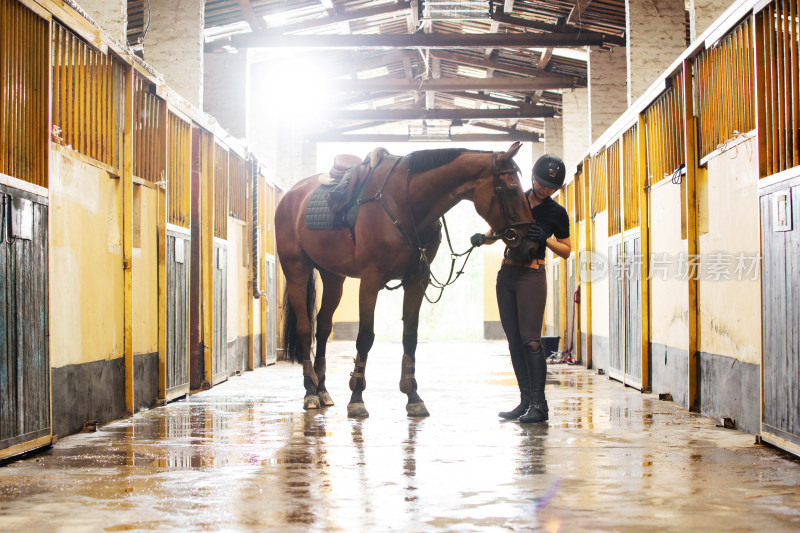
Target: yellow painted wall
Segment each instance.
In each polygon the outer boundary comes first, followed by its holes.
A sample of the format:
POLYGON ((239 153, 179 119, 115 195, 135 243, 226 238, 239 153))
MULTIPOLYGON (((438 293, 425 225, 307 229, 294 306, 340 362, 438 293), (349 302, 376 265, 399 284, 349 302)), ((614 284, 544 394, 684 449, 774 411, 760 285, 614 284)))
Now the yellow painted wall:
POLYGON ((247 313, 248 305, 252 304, 251 294, 248 290, 248 267, 245 258, 245 248, 247 241, 245 234, 246 224, 236 219, 229 217, 228 222, 228 284, 227 331, 228 341, 249 335, 247 313))
MULTIPOLYGON (((346 278, 343 289, 343 295, 339 305, 334 314, 333 322, 358 322, 359 318, 358 299, 360 280, 355 278, 346 278)), ((322 298, 320 291, 318 291, 318 297, 322 298)))
MULTIPOLYGON (((571 239, 577 239, 578 246, 577 248, 578 252, 575 257, 574 268, 578 269, 576 281, 580 282, 581 286, 580 302, 579 307, 579 320, 575 325, 576 332, 586 333, 588 324, 587 285, 581 277, 583 274, 580 270, 579 260, 581 259, 580 252, 587 249, 585 220, 577 224, 577 235, 571 236, 571 239)), ((585 342, 581 340, 581 357, 582 361, 586 361, 587 348, 585 342)))
POLYGON ((120 180, 110 178, 108 173, 69 155, 60 149, 52 149, 51 154, 50 193, 50 339, 52 367, 116 358, 124 356, 123 296, 123 274, 121 228, 121 211, 118 199, 120 180))
MULTIPOLYGON (((607 270, 603 276, 598 271, 594 271, 592 285, 592 335, 596 335, 609 338, 609 274, 607 270)), ((593 231, 594 251, 597 255, 598 262, 595 267, 608 269, 608 210, 595 215, 593 231)))
POLYGON ((699 326, 699 351, 728 356, 750 363, 761 364, 761 288, 759 273, 755 279, 743 273, 741 282, 735 270, 738 262, 735 256, 742 254, 742 261, 745 271, 751 266, 752 258, 760 255, 760 230, 758 184, 757 143, 755 138, 743 142, 708 161, 707 211, 709 233, 699 236, 698 251, 703 261, 703 273, 698 284, 699 326), (718 267, 718 271, 729 271, 729 281, 708 268, 718 267), (731 264, 727 266, 725 256, 730 256, 731 264))
POLYGON ((153 189, 145 186, 133 185, 133 227, 134 235, 133 240, 132 263, 133 267, 132 275, 133 313, 132 319, 133 343, 133 353, 154 353, 158 351, 158 289, 157 220, 157 192, 153 189))
POLYGON ((679 253, 686 251, 686 241, 681 239, 681 207, 680 186, 672 184, 670 180, 662 180, 650 189, 651 196, 650 213, 651 220, 650 249, 655 258, 661 259, 663 254, 672 262, 665 276, 662 271, 653 270, 656 265, 651 262, 651 271, 653 275, 651 282, 651 342, 663 344, 688 351, 688 291, 687 282, 676 278, 676 268, 675 261, 679 253))

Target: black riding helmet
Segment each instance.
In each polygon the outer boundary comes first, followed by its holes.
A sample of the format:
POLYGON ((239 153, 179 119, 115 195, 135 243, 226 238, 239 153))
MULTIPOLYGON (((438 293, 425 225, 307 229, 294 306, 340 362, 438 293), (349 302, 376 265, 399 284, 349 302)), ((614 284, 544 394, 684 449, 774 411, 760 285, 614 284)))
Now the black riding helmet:
POLYGON ((534 164, 532 172, 532 177, 543 186, 554 189, 560 189, 563 185, 565 178, 565 163, 558 157, 550 154, 546 154, 538 158, 534 164))

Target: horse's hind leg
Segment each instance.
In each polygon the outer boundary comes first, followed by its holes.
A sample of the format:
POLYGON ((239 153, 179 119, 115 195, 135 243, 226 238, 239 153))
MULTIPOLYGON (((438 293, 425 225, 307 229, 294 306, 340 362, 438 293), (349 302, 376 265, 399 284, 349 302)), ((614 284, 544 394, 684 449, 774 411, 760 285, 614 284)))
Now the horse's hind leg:
POLYGON ((403 337, 402 341, 404 352, 402 359, 400 386, 400 391, 408 395, 408 401, 406 408, 409 417, 427 417, 429 413, 417 392, 417 382, 415 378, 415 355, 417 344, 417 337, 420 307, 425 291, 426 284, 421 283, 420 277, 416 276, 404 283, 403 318, 403 337))
POLYGON ((341 299, 345 277, 336 275, 328 272, 321 271, 320 273, 323 284, 323 292, 321 306, 317 316, 316 347, 316 354, 314 362, 314 370, 318 378, 317 393, 322 406, 330 406, 335 405, 325 386, 326 376, 326 345, 332 331, 333 315, 341 299))
POLYGON ((310 354, 312 330, 310 321, 308 317, 308 305, 307 298, 309 294, 309 285, 315 281, 312 275, 312 269, 300 265, 295 269, 284 269, 285 272, 293 273, 287 276, 287 291, 290 304, 296 316, 296 334, 300 344, 299 355, 303 366, 304 386, 306 393, 304 399, 304 409, 317 409, 321 405, 317 393, 318 379, 312 365, 310 354))

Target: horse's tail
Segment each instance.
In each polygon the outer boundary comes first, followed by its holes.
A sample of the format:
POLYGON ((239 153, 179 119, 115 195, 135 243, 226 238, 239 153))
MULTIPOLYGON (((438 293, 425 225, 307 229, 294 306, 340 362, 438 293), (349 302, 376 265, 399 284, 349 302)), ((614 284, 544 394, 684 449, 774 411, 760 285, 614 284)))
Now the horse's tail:
MULTIPOLYGON (((284 290, 284 312, 283 345, 285 356, 293 363, 302 362, 301 343, 300 337, 297 333, 297 317, 289 301, 288 290, 284 290)), ((308 279, 306 305, 307 315, 310 323, 312 340, 314 336, 316 309, 316 271, 314 269, 308 279)))

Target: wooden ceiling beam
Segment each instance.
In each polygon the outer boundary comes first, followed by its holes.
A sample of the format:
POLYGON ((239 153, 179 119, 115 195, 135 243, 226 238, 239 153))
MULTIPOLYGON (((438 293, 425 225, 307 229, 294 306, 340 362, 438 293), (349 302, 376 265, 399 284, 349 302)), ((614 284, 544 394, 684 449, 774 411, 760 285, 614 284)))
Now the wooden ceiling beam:
POLYGON ((422 120, 448 120, 459 119, 463 120, 482 119, 508 119, 553 117, 554 109, 543 106, 529 106, 523 109, 405 109, 355 110, 327 110, 319 112, 319 118, 325 120, 381 121, 422 120))
MULTIPOLYGON (((467 92, 448 92, 452 96, 475 100, 477 101, 520 108, 524 108, 527 106, 537 107, 540 109, 544 106, 537 106, 531 103, 527 103, 523 101, 511 101, 504 99, 490 96, 492 95, 467 92)), ((546 107, 554 112, 556 112, 556 108, 546 107)), ((530 93, 531 100, 532 102, 534 93, 530 93)))
POLYGON ((236 48, 336 48, 344 49, 353 48, 441 48, 546 48, 550 47, 575 48, 613 44, 624 44, 624 38, 586 31, 568 31, 570 32, 499 34, 464 34, 424 33, 420 32, 413 34, 369 34, 347 35, 332 34, 316 35, 284 35, 266 32, 233 35, 228 38, 215 40, 206 45, 206 52, 229 46, 236 48))
POLYGON ((437 50, 431 55, 442 60, 495 70, 526 76, 544 78, 554 78, 559 77, 563 79, 563 76, 544 72, 540 69, 529 68, 525 67, 511 65, 487 58, 478 57, 440 50, 437 50))
MULTIPOLYGON (((311 134, 306 137, 309 141, 316 142, 362 142, 376 144, 402 142, 413 142, 407 134, 371 134, 367 133, 361 134, 330 132, 324 132, 315 134, 311 134)), ((476 142, 494 142, 505 141, 512 142, 517 141, 540 142, 539 132, 517 131, 513 133, 482 133, 450 134, 450 140, 453 144, 476 142)))
POLYGON ((380 78, 356 80, 352 79, 332 79, 325 82, 325 90, 332 91, 354 91, 359 92, 382 91, 395 91, 395 92, 432 90, 445 92, 475 90, 504 90, 518 92, 531 92, 538 89, 566 89, 575 87, 575 78, 563 76, 559 78, 445 78, 421 80, 400 78, 380 78))
MULTIPOLYGON (((575 36, 580 35, 594 41, 602 40, 604 45, 612 45, 625 46, 625 38, 620 36, 604 34, 580 29, 566 28, 559 24, 546 23, 541 21, 531 20, 510 16, 496 9, 491 19, 511 25, 527 28, 540 30, 551 34, 567 36, 575 36)), ((564 47, 560 45, 553 44, 547 46, 560 47, 564 47)))
MULTIPOLYGON (((269 28, 264 31, 252 34, 257 35, 273 36, 321 27, 344 22, 350 22, 374 16, 395 13, 401 13, 411 9, 411 2, 407 1, 401 1, 395 4, 382 5, 377 7, 356 9, 340 13, 336 6, 331 5, 331 8, 326 8, 330 14, 326 17, 307 20, 300 22, 269 28)), ((248 0, 240 0, 242 2, 248 0)))
POLYGON ((570 25, 576 25, 580 20, 582 15, 586 9, 591 4, 592 0, 576 0, 575 4, 569 14, 565 22, 570 25))
POLYGON ((266 30, 266 26, 263 18, 258 16, 254 11, 250 0, 238 0, 239 7, 253 32, 266 30))

